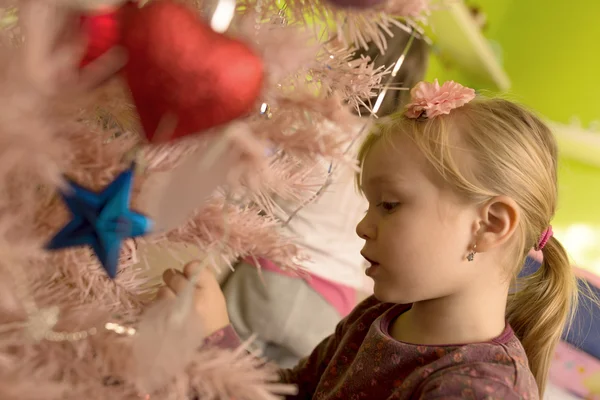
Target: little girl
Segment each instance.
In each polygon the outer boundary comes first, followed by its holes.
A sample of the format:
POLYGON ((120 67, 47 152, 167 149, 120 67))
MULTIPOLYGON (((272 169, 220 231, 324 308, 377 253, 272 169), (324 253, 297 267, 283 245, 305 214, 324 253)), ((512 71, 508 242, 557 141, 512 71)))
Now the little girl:
MULTIPOLYGON (((310 260, 302 264, 307 273, 300 277, 296 274, 286 272, 267 259, 260 260, 261 274, 257 274, 257 269, 252 260, 246 260, 236 265, 234 272, 222 286, 232 327, 244 339, 256 334, 256 340, 252 343, 262 350, 262 354, 282 367, 295 366, 301 358, 309 354, 316 345, 332 331, 340 320, 349 314, 356 305, 357 293, 371 287, 364 273, 365 261, 359 254, 363 241, 355 235, 353 229, 366 207, 366 201, 357 191, 354 182, 355 169, 350 166, 338 165, 330 178, 334 182, 318 198, 301 209, 282 230, 285 234, 300 237, 310 260)), ((393 36, 388 40, 388 49, 383 55, 373 42, 366 51, 354 55, 356 59, 367 55, 373 62, 374 68, 389 68, 404 53, 404 62, 396 75, 386 75, 384 83, 393 88, 404 86, 411 87, 424 78, 428 60, 428 46, 424 40, 414 38, 399 27, 392 27, 393 36)), ((384 98, 377 112, 378 117, 386 116, 407 104, 410 96, 407 90, 390 90, 384 98)), ((278 204, 291 212, 296 207, 276 198, 278 204)), ((322 159, 320 165, 324 173, 330 169, 330 160, 322 159)), ((360 115, 369 116, 371 112, 366 108, 361 108, 360 115)), ((365 103, 375 103, 375 98, 364 99, 365 103)), ((366 121, 361 121, 357 129, 357 134, 366 121)), ((351 152, 357 151, 357 146, 353 146, 351 152)), ((287 214, 281 218, 287 219, 287 214)))
MULTIPOLYGON (((281 381, 298 385, 298 399, 537 399, 543 396, 550 362, 576 296, 576 281, 564 250, 552 234, 550 223, 556 209, 557 185, 557 145, 548 127, 532 113, 506 100, 477 98, 472 90, 450 81, 441 86, 436 83, 419 83, 412 91, 412 101, 403 113, 395 114, 367 138, 358 154, 362 168, 359 184, 370 206, 355 231, 365 242, 362 253, 370 265, 366 273, 374 280, 374 296, 359 304, 313 352, 293 369, 281 371, 281 381), (543 252, 544 261, 536 273, 513 285, 531 247, 543 252)), ((196 308, 207 325, 217 332, 208 339, 220 346, 238 346, 232 327, 227 325, 226 309, 220 299, 215 305, 198 301, 196 308)), ((167 271, 162 295, 172 295, 183 287, 192 270, 189 266, 183 274, 167 271)), ((213 298, 221 298, 210 274, 202 274, 197 291, 213 298)))

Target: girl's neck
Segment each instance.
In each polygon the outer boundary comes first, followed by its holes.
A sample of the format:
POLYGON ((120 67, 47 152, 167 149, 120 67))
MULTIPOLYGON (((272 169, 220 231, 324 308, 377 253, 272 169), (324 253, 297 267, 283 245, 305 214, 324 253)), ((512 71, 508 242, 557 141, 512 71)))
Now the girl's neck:
POLYGON ((395 319, 389 329, 390 335, 397 340, 408 343, 426 345, 464 344, 486 342, 500 335, 505 330, 505 313, 507 294, 507 290, 498 290, 494 293, 487 288, 480 293, 464 293, 437 299, 414 303, 412 308, 395 319))

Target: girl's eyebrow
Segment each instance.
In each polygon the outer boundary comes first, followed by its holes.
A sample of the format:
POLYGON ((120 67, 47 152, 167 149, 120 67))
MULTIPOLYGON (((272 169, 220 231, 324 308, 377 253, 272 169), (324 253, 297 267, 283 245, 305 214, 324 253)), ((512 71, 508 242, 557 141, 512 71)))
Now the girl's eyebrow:
POLYGON ((361 192, 365 193, 366 188, 375 186, 390 185, 396 187, 402 188, 407 184, 409 180, 405 177, 401 175, 397 174, 382 174, 369 178, 366 182, 362 182, 359 186, 361 192))
POLYGON ((386 174, 380 174, 382 175, 377 175, 368 179, 366 183, 370 185, 381 184, 394 184, 403 183, 407 181, 404 176, 398 174, 394 175, 386 174))

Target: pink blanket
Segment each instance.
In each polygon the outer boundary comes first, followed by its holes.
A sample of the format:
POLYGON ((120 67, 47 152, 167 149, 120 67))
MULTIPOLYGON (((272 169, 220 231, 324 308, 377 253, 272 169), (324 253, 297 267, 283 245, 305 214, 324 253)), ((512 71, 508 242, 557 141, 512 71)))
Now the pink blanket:
POLYGON ((550 380, 554 385, 574 394, 586 400, 600 400, 600 361, 568 344, 561 341, 557 347, 554 360, 550 370, 550 380))

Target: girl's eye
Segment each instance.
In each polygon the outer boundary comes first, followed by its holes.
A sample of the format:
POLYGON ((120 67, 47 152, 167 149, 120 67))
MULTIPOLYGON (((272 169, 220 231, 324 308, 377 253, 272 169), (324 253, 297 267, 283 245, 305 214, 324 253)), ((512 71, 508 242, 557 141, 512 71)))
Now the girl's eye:
POLYGON ((378 208, 379 207, 388 212, 392 211, 397 207, 398 207, 400 203, 398 202, 382 202, 378 204, 378 208))

